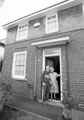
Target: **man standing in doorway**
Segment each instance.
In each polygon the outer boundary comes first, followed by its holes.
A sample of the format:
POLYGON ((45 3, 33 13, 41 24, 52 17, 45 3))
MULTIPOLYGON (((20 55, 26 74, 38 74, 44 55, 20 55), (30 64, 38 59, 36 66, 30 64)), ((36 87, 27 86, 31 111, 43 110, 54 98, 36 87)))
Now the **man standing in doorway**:
POLYGON ((49 99, 49 97, 50 85, 49 81, 50 81, 49 75, 50 71, 50 67, 48 66, 46 66, 46 68, 42 75, 42 97, 44 102, 49 99))

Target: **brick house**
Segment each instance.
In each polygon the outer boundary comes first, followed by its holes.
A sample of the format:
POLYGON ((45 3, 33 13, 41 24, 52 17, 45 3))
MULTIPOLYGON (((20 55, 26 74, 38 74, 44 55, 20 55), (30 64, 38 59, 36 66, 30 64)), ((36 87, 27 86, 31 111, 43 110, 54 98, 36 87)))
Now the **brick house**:
POLYGON ((83 0, 68 0, 60 3, 47 8, 29 15, 21 18, 9 23, 4 25, 3 28, 7 30, 7 37, 5 49, 5 53, 2 73, 5 78, 9 77, 11 79, 15 80, 15 84, 13 89, 15 94, 16 95, 20 96, 25 97, 28 99, 35 99, 37 100, 42 99, 42 95, 41 76, 42 72, 45 68, 46 64, 47 65, 53 66, 56 72, 61 74, 61 77, 58 78, 59 92, 58 96, 58 100, 52 100, 55 101, 59 101, 59 103, 62 99, 62 93, 65 92, 70 96, 74 96, 74 106, 78 107, 83 108, 84 104, 84 50, 84 7, 83 0))

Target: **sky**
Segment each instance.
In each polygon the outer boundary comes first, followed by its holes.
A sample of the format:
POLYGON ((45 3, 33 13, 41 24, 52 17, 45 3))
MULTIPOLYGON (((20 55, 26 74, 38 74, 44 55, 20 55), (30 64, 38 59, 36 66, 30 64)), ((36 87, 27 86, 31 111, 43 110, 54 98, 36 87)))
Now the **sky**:
POLYGON ((2 24, 3 25, 19 18, 32 13, 42 9, 50 6, 60 2, 64 0, 0 0, 0 39, 6 38, 7 32, 2 28, 2 24))

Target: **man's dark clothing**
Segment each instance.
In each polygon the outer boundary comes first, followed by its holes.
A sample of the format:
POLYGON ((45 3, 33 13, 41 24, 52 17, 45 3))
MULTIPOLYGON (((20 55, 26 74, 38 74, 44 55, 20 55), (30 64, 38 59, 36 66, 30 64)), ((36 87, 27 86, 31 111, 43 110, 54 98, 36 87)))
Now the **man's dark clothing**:
POLYGON ((42 75, 42 82, 43 94, 43 101, 47 100, 49 97, 50 86, 49 82, 49 78, 46 77, 46 75, 49 76, 49 72, 48 71, 44 71, 42 75), (43 84, 44 82, 44 86, 43 84))

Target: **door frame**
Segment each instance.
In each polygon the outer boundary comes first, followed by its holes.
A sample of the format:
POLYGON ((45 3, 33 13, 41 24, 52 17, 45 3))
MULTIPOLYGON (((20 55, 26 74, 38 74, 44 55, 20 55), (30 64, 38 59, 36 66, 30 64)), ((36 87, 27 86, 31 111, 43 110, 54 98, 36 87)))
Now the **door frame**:
MULTIPOLYGON (((43 64, 42 69, 42 73, 45 69, 45 58, 48 57, 59 56, 60 60, 60 75, 61 73, 60 81, 60 86, 61 84, 60 88, 61 86, 60 90, 61 94, 61 99, 60 99, 62 102, 63 98, 63 88, 62 84, 63 86, 62 81, 62 63, 61 52, 61 48, 51 48, 49 49, 44 49, 43 52, 43 61, 42 66, 43 64), (53 54, 47 54, 49 55, 45 54, 45 51, 51 51, 54 50, 57 52, 53 54)), ((43 95, 42 94, 42 96, 43 96, 43 95)))

